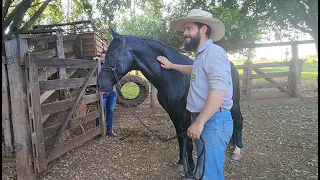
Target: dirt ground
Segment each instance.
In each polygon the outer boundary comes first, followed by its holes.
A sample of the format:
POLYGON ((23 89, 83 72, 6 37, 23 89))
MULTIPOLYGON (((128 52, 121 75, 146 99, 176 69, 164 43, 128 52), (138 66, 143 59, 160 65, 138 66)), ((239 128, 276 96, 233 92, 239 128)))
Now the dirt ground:
MULTIPOLYGON (((242 151, 243 158, 237 162, 230 158, 232 150, 228 149, 225 159, 225 179, 230 180, 283 179, 306 180, 317 179, 318 175, 318 97, 297 99, 291 98, 254 101, 250 102, 246 101, 241 103, 241 110, 244 117, 244 124, 243 137, 244 147, 242 151)), ((63 179, 74 180, 80 179, 97 180, 122 180, 127 179, 138 180, 143 179, 168 180, 180 180, 184 176, 173 169, 178 159, 178 144, 176 140, 162 143, 133 116, 122 116, 117 114, 115 118, 115 131, 120 136, 116 137, 105 136, 91 140, 80 147, 75 149, 50 163, 47 171, 39 174, 36 180, 59 180, 63 179)), ((139 114, 139 117, 161 137, 170 137, 174 135, 174 128, 167 114, 139 114)), ((2 162, 2 179, 15 179, 14 164, 6 163, 2 162)))

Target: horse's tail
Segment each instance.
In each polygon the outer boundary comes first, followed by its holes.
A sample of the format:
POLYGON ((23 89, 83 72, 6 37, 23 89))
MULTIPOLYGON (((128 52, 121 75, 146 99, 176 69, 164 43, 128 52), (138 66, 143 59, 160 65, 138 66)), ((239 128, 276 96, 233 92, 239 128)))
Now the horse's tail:
POLYGON ((233 96, 232 98, 234 102, 239 102, 240 100, 240 87, 239 74, 237 69, 234 64, 230 61, 231 68, 231 72, 233 87, 233 96))

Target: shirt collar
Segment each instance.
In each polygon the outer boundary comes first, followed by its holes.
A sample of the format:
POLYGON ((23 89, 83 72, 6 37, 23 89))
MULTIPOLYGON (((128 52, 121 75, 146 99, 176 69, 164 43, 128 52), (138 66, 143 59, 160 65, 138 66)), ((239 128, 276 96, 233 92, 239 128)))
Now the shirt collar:
POLYGON ((209 45, 211 43, 212 43, 214 42, 210 39, 208 39, 199 49, 196 55, 197 55, 201 52, 205 50, 209 45))

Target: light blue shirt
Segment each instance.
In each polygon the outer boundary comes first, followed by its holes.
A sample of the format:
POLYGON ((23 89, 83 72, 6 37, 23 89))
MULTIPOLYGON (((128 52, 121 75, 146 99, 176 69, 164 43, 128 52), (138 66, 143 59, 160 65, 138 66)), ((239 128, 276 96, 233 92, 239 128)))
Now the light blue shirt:
POLYGON ((204 107, 210 91, 211 89, 222 90, 226 90, 227 93, 224 99, 221 107, 230 110, 233 105, 232 95, 233 97, 233 87, 231 73, 231 66, 227 54, 223 48, 213 43, 211 39, 209 39, 202 45, 197 53, 193 66, 190 81, 190 86, 187 98, 187 109, 191 112, 201 112, 204 107))

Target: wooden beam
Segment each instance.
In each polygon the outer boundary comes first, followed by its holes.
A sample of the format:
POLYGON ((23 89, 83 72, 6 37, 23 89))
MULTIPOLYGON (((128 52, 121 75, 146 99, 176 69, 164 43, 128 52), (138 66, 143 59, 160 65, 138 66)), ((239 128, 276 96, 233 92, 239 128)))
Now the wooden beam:
POLYGON ((46 50, 45 51, 37 52, 36 51, 37 57, 50 58, 57 56, 56 49, 54 48, 46 50))
MULTIPOLYGON (((62 111, 67 110, 71 108, 75 99, 76 98, 72 98, 70 99, 64 100, 50 103, 44 104, 41 106, 42 112, 43 117, 45 115, 56 113, 62 111)), ((99 94, 92 94, 88 95, 84 95, 79 103, 82 104, 87 104, 98 101, 99 99, 99 94)))
POLYGON ((6 57, 2 56, 2 124, 4 139, 4 144, 8 152, 6 151, 5 155, 11 157, 12 155, 13 150, 12 139, 11 121, 10 118, 10 108, 8 86, 9 86, 8 81, 7 73, 7 69, 4 63, 5 63, 5 58, 6 57))
MULTIPOLYGON (((69 79, 62 79, 43 81, 39 81, 40 89, 42 91, 58 90, 70 88, 77 88, 82 87, 83 83, 85 80, 85 78, 71 78, 69 79)), ((96 85, 97 83, 97 79, 98 78, 94 77, 89 81, 89 85, 96 85)))
POLYGON ((31 129, 32 144, 34 145, 34 160, 36 168, 39 172, 41 172, 47 169, 47 165, 45 153, 45 150, 43 134, 43 129, 41 117, 40 95, 38 75, 38 69, 36 65, 36 54, 32 53, 28 55, 28 66, 30 67, 26 67, 27 84, 27 88, 28 96, 31 98, 28 98, 29 112, 29 116, 32 128, 31 129))
POLYGON ((243 44, 233 45, 227 49, 230 50, 240 49, 249 48, 257 48, 266 47, 283 46, 288 46, 294 44, 292 43, 302 44, 306 44, 315 43, 315 40, 305 40, 301 41, 296 41, 286 42, 270 43, 253 44, 243 44))
POLYGON ((27 52, 28 48, 26 40, 21 39, 19 40, 15 39, 13 40, 5 41, 5 46, 6 56, 13 59, 12 63, 7 63, 8 75, 8 80, 10 89, 11 113, 12 111, 11 117, 14 135, 14 139, 15 147, 14 146, 15 154, 17 178, 19 180, 33 180, 34 174, 33 167, 29 161, 31 155, 31 140, 29 124, 27 108, 27 103, 26 88, 25 81, 26 83, 24 68, 20 65, 20 61, 19 56, 27 52), (20 43, 25 44, 19 53, 18 47, 20 43))
POLYGON ((87 68, 85 69, 93 68, 96 62, 96 61, 91 60, 75 59, 71 59, 53 58, 37 58, 37 64, 39 68, 60 68, 64 67, 69 68, 87 68))

